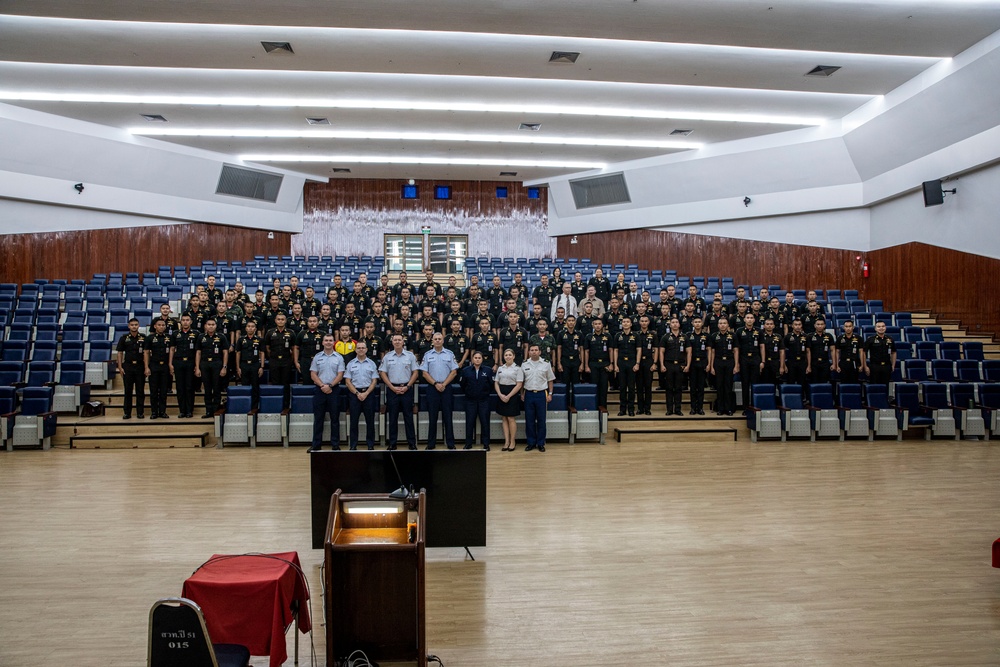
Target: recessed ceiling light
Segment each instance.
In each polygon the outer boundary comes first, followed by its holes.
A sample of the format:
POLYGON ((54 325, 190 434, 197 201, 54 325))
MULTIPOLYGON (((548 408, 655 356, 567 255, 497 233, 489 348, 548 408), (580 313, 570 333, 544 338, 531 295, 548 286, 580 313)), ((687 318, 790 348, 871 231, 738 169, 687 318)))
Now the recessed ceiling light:
POLYGON ((818 65, 804 75, 809 76, 828 77, 838 71, 842 67, 838 66, 818 65))
POLYGON ((291 44, 288 42, 266 41, 262 41, 261 44, 265 51, 269 54, 281 55, 284 54, 294 54, 291 44))
POLYGON ((670 136, 686 136, 690 135, 693 131, 693 129, 675 129, 670 132, 670 136))
POLYGON ((141 117, 150 122, 167 122, 167 120, 164 116, 157 114, 141 114, 141 117))
POLYGON ((517 176, 517 172, 515 171, 501 171, 500 173, 499 171, 499 176, 504 177, 513 177, 517 176))
POLYGON ((539 131, 542 123, 523 123, 523 122, 519 124, 519 130, 534 131, 539 131))
POLYGON ((557 63, 572 64, 576 62, 580 55, 580 52, 557 51, 553 51, 548 62, 553 63, 557 63))
POLYGON ((307 117, 306 119, 308 124, 313 125, 329 125, 331 124, 328 118, 322 117, 307 117))
POLYGON ((335 167, 331 169, 333 173, 351 173, 351 169, 349 168, 339 168, 335 167))

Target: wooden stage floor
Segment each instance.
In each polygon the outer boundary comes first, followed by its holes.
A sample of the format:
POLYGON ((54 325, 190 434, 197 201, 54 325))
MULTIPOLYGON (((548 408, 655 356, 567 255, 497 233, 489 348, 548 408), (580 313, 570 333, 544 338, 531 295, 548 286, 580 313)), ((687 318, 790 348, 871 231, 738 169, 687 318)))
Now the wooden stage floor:
MULTIPOLYGON (((749 443, 744 434, 739 441, 632 440, 623 444, 552 444, 545 453, 489 453, 489 547, 474 550, 476 562, 467 561, 460 549, 428 550, 427 647, 450 667, 625 665, 992 665, 1000 663, 1000 571, 990 568, 990 544, 1000 533, 1000 446, 979 442, 938 441, 749 443)), ((298 550, 312 587, 314 617, 321 621, 319 551, 310 550, 308 457, 302 449, 172 449, 168 450, 71 450, 0 452, 0 666, 9 667, 63 664, 108 667, 139 667, 145 663, 148 608, 159 597, 179 594, 183 580, 212 553, 298 550)), ((314 638, 319 665, 325 664, 322 627, 314 638)), ((310 665, 308 637, 303 637, 303 665, 310 665)))

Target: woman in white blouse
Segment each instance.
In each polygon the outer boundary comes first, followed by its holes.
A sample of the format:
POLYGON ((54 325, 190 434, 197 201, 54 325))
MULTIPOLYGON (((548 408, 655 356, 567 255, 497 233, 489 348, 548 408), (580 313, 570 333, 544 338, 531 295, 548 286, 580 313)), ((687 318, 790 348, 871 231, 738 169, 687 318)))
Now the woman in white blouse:
POLYGON ((514 363, 515 356, 513 349, 504 350, 503 364, 497 370, 495 376, 495 390, 499 399, 496 412, 501 416, 505 442, 502 451, 514 451, 515 447, 517 426, 515 419, 520 413, 520 391, 523 385, 524 377, 521 368, 514 363))

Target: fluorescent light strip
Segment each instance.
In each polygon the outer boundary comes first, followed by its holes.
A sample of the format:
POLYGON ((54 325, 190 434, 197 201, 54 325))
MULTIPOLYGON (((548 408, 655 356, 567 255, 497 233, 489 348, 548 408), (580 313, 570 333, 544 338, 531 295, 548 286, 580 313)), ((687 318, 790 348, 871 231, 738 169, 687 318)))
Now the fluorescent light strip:
POLYGON ((127 130, 133 135, 175 137, 280 138, 351 139, 374 140, 433 141, 531 144, 574 146, 597 146, 642 148, 697 149, 703 147, 701 143, 673 140, 666 141, 563 137, 525 135, 472 134, 437 132, 409 132, 330 130, 277 130, 255 129, 188 129, 132 127, 127 130))
POLYGON ((277 107, 290 108, 301 107, 362 110, 397 110, 568 115, 676 120, 818 126, 827 122, 825 118, 774 115, 603 107, 519 104, 501 104, 470 102, 419 102, 407 100, 390 100, 310 98, 223 97, 171 95, 116 94, 42 92, 0 90, 0 101, 26 101, 166 105, 255 107, 277 107))
POLYGON ((335 163, 408 164, 478 166, 494 166, 599 169, 605 167, 606 163, 578 161, 534 160, 529 159, 445 158, 422 156, 403 157, 395 156, 329 155, 277 154, 245 154, 237 157, 244 162, 289 162, 312 163, 330 162, 335 163))
MULTIPOLYGON (((379 28, 352 28, 329 26, 270 26, 251 24, 161 22, 146 21, 10 15, 3 18, 15 26, 20 22, 29 27, 35 22, 43 27, 59 23, 92 31, 106 28, 116 32, 168 29, 182 31, 186 34, 220 31, 255 31, 259 33, 283 33, 283 39, 316 38, 335 40, 342 36, 358 35, 370 39, 388 35, 394 42, 414 38, 482 40, 496 38, 526 42, 522 47, 531 48, 536 43, 548 46, 565 42, 565 49, 584 51, 589 45, 600 46, 608 45, 649 46, 666 50, 704 51, 710 53, 726 53, 749 56, 770 54, 809 58, 848 57, 893 60, 933 61, 947 56, 928 56, 792 49, 719 44, 653 41, 538 34, 379 28)), ((964 0, 969 3, 982 2, 995 2, 995 0, 964 0)), ((840 0, 857 4, 868 0, 840 0)), ((899 0, 900 3, 912 3, 912 0, 899 0)), ((59 29, 59 25, 52 25, 52 29, 59 29)))

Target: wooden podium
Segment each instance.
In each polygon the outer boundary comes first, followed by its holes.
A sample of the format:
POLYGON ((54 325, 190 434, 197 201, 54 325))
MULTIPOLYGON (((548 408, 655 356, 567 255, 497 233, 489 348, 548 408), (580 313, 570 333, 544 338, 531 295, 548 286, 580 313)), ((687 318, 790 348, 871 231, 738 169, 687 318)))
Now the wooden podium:
POLYGON ((371 661, 415 661, 421 667, 427 666, 425 628, 425 489, 408 499, 393 499, 387 494, 343 494, 339 488, 331 498, 325 541, 325 596, 327 631, 327 665, 333 665, 360 648, 371 661))

